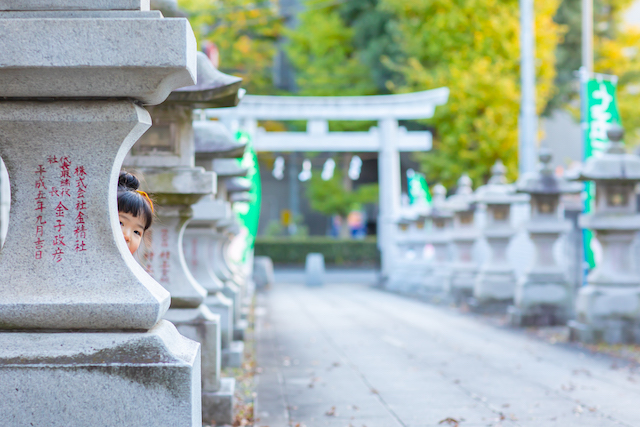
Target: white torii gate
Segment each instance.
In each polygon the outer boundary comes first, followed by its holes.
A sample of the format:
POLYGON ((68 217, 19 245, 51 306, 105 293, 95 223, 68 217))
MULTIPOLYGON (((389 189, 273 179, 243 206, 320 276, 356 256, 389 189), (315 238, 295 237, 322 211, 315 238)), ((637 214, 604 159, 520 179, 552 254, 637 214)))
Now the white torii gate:
POLYGON ((427 131, 408 131, 403 127, 398 126, 398 120, 423 119, 432 117, 437 106, 447 103, 449 91, 446 87, 432 90, 405 94, 368 96, 323 97, 271 96, 246 95, 238 107, 206 110, 207 118, 217 118, 226 123, 232 131, 242 129, 250 134, 256 151, 271 151, 294 152, 315 151, 378 152, 379 197, 378 246, 381 252, 382 272, 384 278, 388 277, 395 251, 395 222, 400 206, 401 189, 399 151, 425 151, 431 148, 431 133, 427 131), (286 121, 291 120, 307 120, 307 132, 267 132, 257 125, 258 120, 286 121), (355 121, 375 120, 379 125, 366 132, 329 132, 328 120, 355 121))

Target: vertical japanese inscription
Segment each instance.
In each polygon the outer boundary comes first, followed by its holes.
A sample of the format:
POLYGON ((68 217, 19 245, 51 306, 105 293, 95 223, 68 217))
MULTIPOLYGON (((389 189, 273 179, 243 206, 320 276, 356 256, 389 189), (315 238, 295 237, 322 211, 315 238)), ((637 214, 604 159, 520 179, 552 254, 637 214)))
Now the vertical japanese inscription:
POLYGON ((86 237, 86 229, 85 225, 86 217, 86 207, 87 209, 85 198, 87 185, 85 181, 87 174, 84 166, 80 165, 75 168, 74 175, 76 179, 76 202, 75 209, 77 213, 75 217, 75 225, 74 229, 75 243, 75 252, 82 252, 86 251, 86 245, 85 241, 86 237))
POLYGON ((159 231, 161 231, 161 243, 160 241, 161 251, 159 257, 161 261, 161 276, 159 281, 162 283, 169 283, 170 262, 169 239, 169 229, 164 228, 159 231))
POLYGON ((45 242, 44 241, 44 227, 47 223, 44 217, 44 211, 46 208, 46 203, 47 199, 46 194, 47 189, 44 178, 47 171, 44 166, 45 165, 40 164, 35 172, 36 176, 35 187, 37 194, 35 198, 36 223, 35 240, 35 259, 42 259, 43 251, 45 242))
POLYGON ((48 252, 51 256, 54 262, 59 263, 63 261, 71 246, 68 229, 69 219, 75 218, 75 225, 74 232, 76 239, 75 252, 86 251, 86 231, 84 227, 86 215, 86 203, 84 199, 87 187, 85 183, 86 172, 83 166, 75 167, 75 182, 77 189, 75 209, 77 216, 73 212, 74 200, 74 195, 72 195, 72 185, 74 181, 72 174, 72 162, 69 156, 63 156, 59 157, 52 155, 47 157, 46 162, 38 166, 35 172, 36 176, 35 187, 36 194, 35 201, 36 220, 35 241, 35 260, 43 259, 43 255, 48 252), (45 235, 52 236, 51 240, 46 239, 45 235), (49 229, 51 234, 46 234, 47 226, 49 229), (51 247, 47 246, 50 241, 51 247))

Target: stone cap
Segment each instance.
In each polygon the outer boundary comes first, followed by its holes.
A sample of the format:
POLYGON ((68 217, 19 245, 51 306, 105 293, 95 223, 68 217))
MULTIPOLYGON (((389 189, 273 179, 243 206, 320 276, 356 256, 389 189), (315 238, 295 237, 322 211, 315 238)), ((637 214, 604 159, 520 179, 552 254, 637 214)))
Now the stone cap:
POLYGON ((238 93, 242 82, 241 78, 225 74, 216 69, 206 55, 201 52, 197 52, 197 84, 181 88, 174 90, 168 97, 166 102, 177 103, 188 105, 194 108, 211 108, 234 107, 238 104, 240 99, 238 93))
POLYGON ((226 191, 229 193, 234 193, 247 192, 251 190, 252 186, 250 181, 245 178, 236 177, 226 180, 225 185, 226 191))
POLYGON ((234 158, 241 157, 244 153, 246 147, 246 143, 242 143, 235 140, 230 131, 221 122, 205 120, 206 121, 194 121, 193 125, 196 159, 201 160, 220 158, 234 158))
POLYGON ((577 180, 584 181, 640 181, 640 157, 636 155, 626 153, 622 140, 624 132, 621 126, 614 125, 606 132, 611 142, 607 150, 601 154, 597 154, 588 159, 581 169, 577 180))
POLYGON ((204 171, 204 168, 196 167, 194 168, 164 168, 142 169, 144 179, 141 185, 145 191, 157 197, 159 195, 193 195, 202 196, 215 193, 216 185, 216 173, 204 171))
POLYGON ((213 171, 221 178, 246 177, 250 169, 247 168, 243 168, 236 159, 214 159, 212 166, 213 171))
MULTIPOLYGON (((41 19, 6 18, 6 14, 0 20, 0 38, 2 45, 0 52, 0 98, 13 99, 83 99, 132 98, 149 105, 160 104, 175 88, 195 84, 197 65, 195 37, 188 21, 183 18, 164 18, 146 17, 147 12, 131 12, 141 17, 104 17, 82 18, 65 17, 41 19)), ((97 4, 108 3, 96 0, 97 4)))
POLYGON ((553 156, 547 147, 541 147, 539 151, 539 158, 538 171, 534 173, 525 173, 518 181, 516 185, 517 191, 521 193, 536 194, 558 195, 568 193, 580 193, 583 189, 582 184, 571 182, 561 178, 556 177, 551 167, 550 162, 553 156))
POLYGON ((241 192, 237 193, 234 193, 230 195, 230 200, 232 203, 239 202, 243 202, 250 203, 254 201, 254 200, 250 193, 246 192, 241 192))
POLYGON ((231 207, 229 201, 218 199, 204 198, 192 205, 193 213, 193 221, 214 221, 223 219, 231 215, 231 207))
POLYGON ((430 217, 435 218, 452 218, 452 212, 450 211, 446 201, 446 196, 447 190, 441 183, 434 185, 433 190, 432 207, 430 213, 430 217))
POLYGON ((467 174, 463 174, 459 179, 457 183, 457 189, 456 193, 448 198, 446 202, 448 207, 454 212, 463 212, 475 210, 475 198, 473 194, 472 181, 467 174))
POLYGON ((507 183, 506 176, 506 168, 499 158, 491 169, 492 175, 487 184, 478 188, 475 194, 475 200, 480 203, 489 204, 509 204, 521 202, 525 202, 529 200, 529 196, 524 194, 517 194, 515 185, 507 183))
POLYGON ((127 10, 150 11, 150 0, 0 0, 0 11, 100 11, 127 10))

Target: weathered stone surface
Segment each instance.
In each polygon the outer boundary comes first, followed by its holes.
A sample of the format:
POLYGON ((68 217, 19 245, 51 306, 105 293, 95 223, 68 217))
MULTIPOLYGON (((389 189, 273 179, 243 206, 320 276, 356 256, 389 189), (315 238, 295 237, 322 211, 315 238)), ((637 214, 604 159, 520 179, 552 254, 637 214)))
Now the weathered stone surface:
POLYGON ((57 19, 0 19, 0 38, 2 45, 0 52, 0 97, 9 98, 135 98, 147 104, 159 104, 176 88, 193 84, 196 80, 196 41, 188 21, 182 18, 153 19, 111 18, 61 18, 57 19))
POLYGON ((12 196, 9 231, 0 259, 0 329, 149 329, 158 322, 168 307, 169 294, 144 272, 128 251, 118 222, 116 199, 116 185, 120 166, 128 150, 150 124, 148 112, 129 101, 0 102, 0 154, 5 161, 10 176, 12 196), (65 183, 66 167, 71 178, 65 183))
POLYGON ((0 0, 0 11, 29 11, 40 10, 49 11, 72 10, 129 10, 148 11, 150 8, 150 0, 62 0, 0 0))
POLYGON ((235 400, 234 396, 235 390, 235 378, 222 378, 220 390, 216 392, 203 392, 202 399, 202 421, 214 425, 231 425, 234 421, 234 404, 235 400))
POLYGON ((135 419, 135 426, 154 427, 196 427, 201 425, 200 344, 180 336, 172 324, 163 321, 148 332, 120 333, 99 333, 67 332, 57 333, 0 332, 0 413, 3 426, 42 426, 59 427, 100 425, 118 427, 129 424, 135 419))
POLYGON ((211 313, 206 306, 202 305, 195 309, 169 309, 164 318, 173 323, 182 335, 201 344, 201 358, 202 392, 217 392, 220 388, 221 346, 220 317, 216 314, 211 313))

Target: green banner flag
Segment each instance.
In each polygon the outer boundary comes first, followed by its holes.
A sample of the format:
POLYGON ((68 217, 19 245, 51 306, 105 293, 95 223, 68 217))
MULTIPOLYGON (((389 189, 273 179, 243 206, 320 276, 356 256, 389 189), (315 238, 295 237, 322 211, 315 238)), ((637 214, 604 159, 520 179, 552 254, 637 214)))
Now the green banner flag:
POLYGON ((247 132, 240 131, 236 133, 236 140, 247 144, 244 156, 239 161, 241 167, 248 169, 247 179, 251 185, 250 196, 250 202, 238 202, 234 203, 233 208, 241 225, 241 232, 239 237, 241 240, 241 248, 236 252, 238 259, 234 260, 239 263, 251 262, 259 222, 261 207, 261 181, 257 155, 252 143, 250 136, 247 132))
MULTIPOLYGON (((610 143, 606 132, 613 123, 620 124, 620 118, 617 106, 616 95, 617 76, 598 76, 597 78, 586 81, 585 93, 586 97, 585 114, 586 124, 584 138, 584 161, 592 156, 605 151, 610 143)), ((595 266, 594 253, 591 246, 594 234, 589 230, 584 230, 584 245, 585 259, 591 269, 595 266)), ((585 186, 585 196, 584 212, 588 213, 594 209, 595 199, 595 184, 589 181, 585 186)))
POLYGON ((427 206, 431 204, 431 195, 424 174, 415 172, 411 168, 407 172, 408 191, 409 201, 410 204, 427 205, 427 206))

